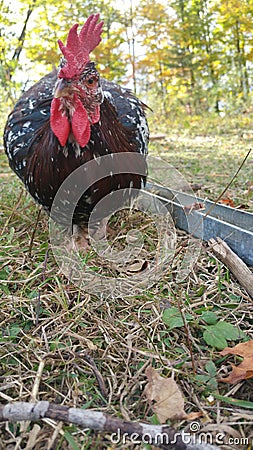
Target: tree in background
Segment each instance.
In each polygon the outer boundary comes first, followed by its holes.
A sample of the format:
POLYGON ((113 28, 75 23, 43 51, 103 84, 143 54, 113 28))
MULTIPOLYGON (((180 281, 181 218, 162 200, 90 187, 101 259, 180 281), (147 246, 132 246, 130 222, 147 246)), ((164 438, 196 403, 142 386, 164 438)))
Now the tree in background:
POLYGON ((21 53, 23 48, 27 33, 27 28, 29 20, 35 6, 35 1, 33 0, 31 4, 25 7, 19 9, 23 17, 23 22, 20 29, 17 33, 15 29, 17 14, 10 7, 10 5, 5 5, 3 0, 0 3, 1 8, 0 11, 0 64, 1 94, 1 98, 7 102, 12 102, 15 97, 15 92, 23 83, 13 82, 13 77, 19 65, 21 53))
POLYGON ((218 14, 217 22, 222 30, 224 37, 224 63, 227 69, 227 73, 226 80, 228 89, 227 91, 232 97, 239 96, 246 102, 250 91, 250 85, 252 85, 252 75, 250 81, 250 72, 252 73, 253 49, 253 0, 221 0, 217 8, 218 14))
POLYGON ((0 68, 1 86, 0 91, 2 114, 6 111, 19 95, 21 90, 29 86, 54 67, 58 65, 60 53, 57 44, 58 39, 65 40, 70 26, 77 22, 82 24, 89 14, 99 12, 105 24, 102 44, 93 52, 101 75, 131 87, 159 113, 174 113, 201 114, 211 111, 220 112, 235 106, 242 109, 251 98, 253 55, 253 0, 138 0, 131 0, 123 4, 122 0, 77 0, 57 2, 53 0, 20 0, 11 8, 7 0, 1 0, 0 52, 0 68))
POLYGON ((33 22, 33 28, 26 43, 26 54, 31 61, 43 62, 47 65, 49 70, 52 66, 57 66, 59 62, 60 52, 58 48, 57 41, 59 38, 64 41, 71 25, 75 23, 82 25, 90 14, 99 12, 104 23, 104 31, 103 40, 99 47, 94 51, 95 59, 97 60, 100 72, 105 77, 118 81, 122 80, 127 70, 123 60, 123 53, 120 48, 123 41, 121 28, 122 28, 120 12, 112 6, 109 0, 99 0, 94 1, 88 0, 75 0, 70 3, 66 0, 63 0, 60 5, 53 0, 46 1, 42 0, 38 5, 36 13, 33 22))
POLYGON ((220 112, 236 105, 245 108, 245 102, 250 100, 251 94, 253 58, 253 0, 173 0, 152 2, 148 0, 142 0, 138 9, 139 19, 141 26, 140 33, 147 49, 146 56, 140 60, 140 68, 146 76, 146 85, 158 92, 162 109, 175 111, 179 110, 192 114, 200 114, 211 111, 220 112))
POLYGON ((136 22, 138 25, 138 34, 140 42, 145 50, 139 59, 138 64, 138 69, 142 76, 143 84, 147 90, 151 89, 159 99, 161 103, 162 111, 166 112, 167 96, 171 80, 171 74, 167 69, 168 53, 170 42, 170 37, 168 31, 170 20, 166 6, 158 2, 155 3, 151 0, 142 0, 136 11, 136 22))

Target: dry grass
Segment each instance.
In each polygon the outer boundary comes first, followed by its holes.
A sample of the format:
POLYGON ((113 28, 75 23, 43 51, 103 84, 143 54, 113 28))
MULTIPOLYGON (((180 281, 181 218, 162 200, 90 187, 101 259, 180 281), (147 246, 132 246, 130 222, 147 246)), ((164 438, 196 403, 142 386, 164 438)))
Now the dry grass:
MULTIPOLYGON (((9 171, 3 157, 2 173, 0 258, 1 294, 0 402, 17 401, 47 400, 69 406, 101 410, 128 420, 143 420, 156 423, 151 406, 143 395, 143 390, 146 383, 145 368, 151 364, 165 376, 173 375, 185 398, 186 413, 200 412, 199 422, 206 432, 224 432, 227 438, 252 438, 253 409, 218 401, 210 396, 215 393, 251 402, 253 385, 251 378, 234 386, 216 381, 230 371, 230 362, 239 362, 236 357, 221 357, 216 349, 208 345, 203 337, 205 323, 199 318, 204 311, 214 311, 218 318, 232 324, 245 333, 241 340, 253 339, 253 303, 223 265, 212 255, 207 247, 203 245, 198 261, 188 278, 179 284, 175 280, 181 261, 182 254, 178 251, 169 271, 151 288, 138 295, 115 298, 103 295, 90 295, 67 280, 56 265, 49 244, 47 216, 42 212, 33 237, 37 214, 37 209, 14 176, 9 171), (180 308, 185 318, 191 313, 191 321, 180 327, 169 330, 163 319, 163 310, 172 307, 180 308), (216 372, 213 377, 207 372, 206 363, 214 361, 216 372), (198 375, 207 376, 205 380, 198 375)), ((2 424, 0 430, 0 450, 41 449, 139 449, 148 447, 119 443, 113 444, 108 434, 84 430, 49 420, 45 420, 39 424, 2 424)), ((188 238, 184 233, 178 232, 178 248, 183 248, 188 238)), ((176 428, 189 430, 190 420, 172 423, 176 428)), ((237 444, 222 445, 222 449, 246 449, 246 444, 237 444)), ((104 262, 97 258, 96 263, 99 270, 108 270, 104 262)), ((114 225, 123 224, 121 217, 114 221, 114 225)), ((149 237, 145 251, 149 250, 152 243, 149 237)), ((228 345, 233 346, 236 342, 230 341, 228 345)))

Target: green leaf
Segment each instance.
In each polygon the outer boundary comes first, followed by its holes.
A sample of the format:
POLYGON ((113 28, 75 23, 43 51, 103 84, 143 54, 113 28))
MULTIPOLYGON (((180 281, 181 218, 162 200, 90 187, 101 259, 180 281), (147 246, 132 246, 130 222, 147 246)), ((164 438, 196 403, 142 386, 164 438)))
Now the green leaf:
MULTIPOLYGON (((178 308, 174 307, 170 307, 172 308, 165 309, 163 314, 162 319, 167 326, 168 326, 169 330, 172 330, 174 328, 180 327, 184 326, 184 322, 180 312, 178 308)), ((188 313, 186 313, 185 316, 186 321, 188 322, 194 317, 188 313)))
POLYGON ((215 364, 214 365, 213 361, 208 361, 205 366, 205 368, 208 373, 211 377, 215 377, 217 373, 217 370, 215 364))
POLYGON ((165 346, 169 348, 171 348, 172 344, 171 339, 169 338, 165 338, 162 340, 165 346))
POLYGON ((80 450, 80 448, 75 441, 72 435, 67 431, 65 431, 64 436, 64 437, 70 445, 73 450, 80 450))
POLYGON ((217 399, 226 403, 231 404, 234 406, 250 409, 253 409, 253 402, 241 400, 238 400, 231 397, 225 397, 215 393, 211 394, 217 399))
POLYGON ((214 312, 210 311, 206 311, 201 313, 200 319, 201 319, 207 323, 209 325, 213 325, 218 321, 218 317, 217 316, 214 312))
POLYGON ((12 337, 16 337, 18 335, 20 331, 20 327, 16 326, 12 326, 11 328, 10 326, 9 332, 9 336, 12 337))
POLYGON ((218 321, 215 325, 211 325, 205 328, 203 335, 203 337, 207 344, 220 350, 224 349, 228 345, 227 340, 236 340, 242 337, 242 332, 237 328, 231 324, 223 321, 218 321))
POLYGON ((153 425, 160 425, 160 423, 158 419, 156 414, 154 414, 150 417, 149 418, 149 422, 153 425))
POLYGON ((198 290, 197 290, 195 294, 197 297, 201 297, 204 293, 206 289, 206 286, 205 285, 201 285, 198 290))
POLYGON ((8 327, 6 331, 2 336, 0 334, 0 341, 8 341, 12 340, 14 341, 17 337, 21 330, 21 328, 17 326, 13 325, 13 326, 8 327))
POLYGON ((228 340, 236 340, 240 338, 241 336, 241 331, 233 325, 229 323, 223 321, 219 321, 215 326, 216 328, 222 336, 228 340))
POLYGON ((202 382, 200 383, 206 384, 210 379, 209 375, 196 375, 195 378, 196 380, 202 382))
POLYGON ((206 392, 207 391, 211 389, 212 392, 217 389, 218 385, 216 378, 212 377, 209 376, 211 375, 196 375, 195 378, 198 383, 198 384, 202 385, 206 392))
POLYGON ((207 384, 207 385, 211 390, 212 394, 213 392, 213 391, 218 389, 218 383, 216 379, 217 378, 210 378, 207 384))
POLYGON ((227 342, 226 339, 220 336, 215 334, 216 330, 210 327, 207 327, 209 328, 204 331, 203 336, 204 339, 207 344, 220 350, 222 350, 227 346, 227 342))
POLYGON ((0 291, 4 292, 6 295, 9 295, 10 293, 8 286, 0 283, 0 291))
POLYGON ((0 270, 0 280, 6 280, 8 278, 9 272, 7 268, 5 269, 0 270))

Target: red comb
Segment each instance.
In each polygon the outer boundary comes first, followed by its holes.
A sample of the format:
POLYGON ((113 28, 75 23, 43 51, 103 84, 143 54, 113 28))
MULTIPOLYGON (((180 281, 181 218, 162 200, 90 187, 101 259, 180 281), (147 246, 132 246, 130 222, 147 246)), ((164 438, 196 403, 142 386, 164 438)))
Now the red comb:
POLYGON ((80 74, 84 66, 89 60, 89 55, 92 50, 94 50, 101 40, 101 37, 103 22, 98 23, 99 18, 99 14, 93 14, 87 19, 78 36, 77 32, 78 24, 75 24, 70 30, 67 39, 66 47, 60 40, 58 42, 60 49, 64 56, 67 62, 60 70, 58 77, 61 78, 72 78, 75 76, 80 74))

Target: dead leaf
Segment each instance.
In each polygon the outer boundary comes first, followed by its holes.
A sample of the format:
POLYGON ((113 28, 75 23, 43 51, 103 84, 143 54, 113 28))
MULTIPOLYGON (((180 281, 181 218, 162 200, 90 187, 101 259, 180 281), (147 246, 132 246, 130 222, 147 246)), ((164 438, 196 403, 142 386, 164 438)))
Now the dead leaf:
POLYGON ((253 358, 253 340, 251 340, 246 342, 240 343, 238 344, 233 347, 226 347, 219 353, 223 356, 230 354, 238 355, 244 357, 248 357, 252 356, 253 358))
POLYGON ((197 412, 192 412, 188 414, 187 415, 187 421, 191 422, 196 420, 203 416, 203 412, 199 411, 197 412))
POLYGON ((235 205, 234 201, 230 198, 223 198, 219 201, 222 203, 226 205, 234 208, 235 206, 235 205))
POLYGON ((147 267, 147 261, 142 259, 142 260, 136 262, 130 265, 126 266, 127 270, 127 272, 139 272, 145 270, 147 267))
POLYGON ((219 353, 223 356, 230 354, 236 355, 244 357, 244 360, 237 366, 231 364, 232 370, 228 377, 219 379, 219 381, 224 382, 235 384, 242 380, 248 379, 253 377, 253 340, 238 344, 232 348, 228 347, 225 348, 219 353))
POLYGON ((238 366, 235 366, 231 363, 232 371, 227 378, 222 378, 218 381, 223 382, 225 382, 235 384, 243 380, 248 379, 253 377, 253 357, 251 358, 245 358, 243 362, 238 366))
POLYGON ((181 392, 174 379, 170 378, 165 378, 160 376, 158 371, 149 366, 145 372, 148 382, 145 388, 144 393, 146 395, 147 399, 153 402, 152 408, 158 419, 160 423, 165 423, 169 419, 173 420, 180 419, 185 419, 187 416, 184 410, 184 399, 181 392))

